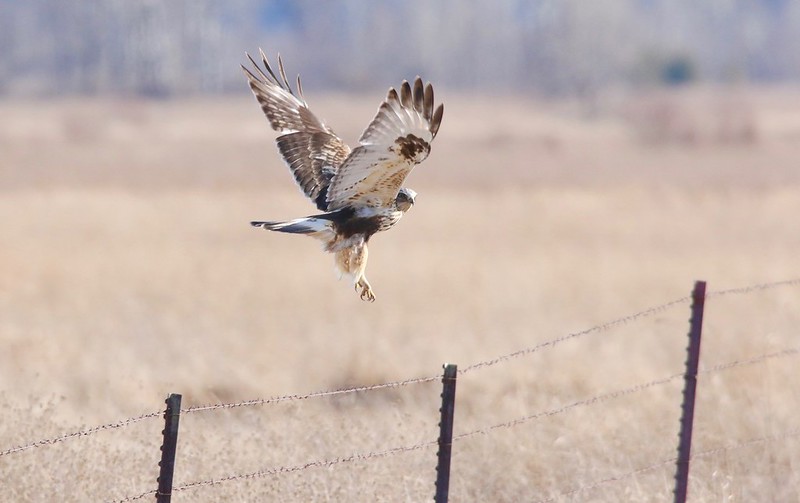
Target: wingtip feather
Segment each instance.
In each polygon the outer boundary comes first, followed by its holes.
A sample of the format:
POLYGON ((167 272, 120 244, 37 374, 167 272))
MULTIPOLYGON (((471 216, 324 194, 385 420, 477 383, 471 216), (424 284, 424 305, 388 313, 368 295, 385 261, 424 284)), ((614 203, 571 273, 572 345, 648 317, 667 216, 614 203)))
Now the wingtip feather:
POLYGON ((444 104, 440 104, 434 113, 432 118, 430 122, 430 131, 433 138, 437 135, 441 122, 443 116, 444 104))
POLYGON ((423 115, 429 122, 433 115, 434 97, 433 86, 429 83, 425 86, 424 93, 423 115))
POLYGON ((418 75, 414 82, 413 93, 414 109, 419 113, 424 113, 424 91, 423 84, 421 79, 418 75))
POLYGON ((404 80, 401 86, 400 100, 403 107, 409 107, 413 106, 412 104, 411 89, 410 85, 408 81, 404 80))

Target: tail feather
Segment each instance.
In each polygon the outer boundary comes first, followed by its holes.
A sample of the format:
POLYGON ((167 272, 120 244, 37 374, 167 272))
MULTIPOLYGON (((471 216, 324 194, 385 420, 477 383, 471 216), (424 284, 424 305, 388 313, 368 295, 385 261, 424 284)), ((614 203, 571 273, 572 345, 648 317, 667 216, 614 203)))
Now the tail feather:
POLYGON ((255 227, 260 227, 268 230, 291 233, 306 234, 324 230, 324 226, 320 226, 316 219, 310 218, 302 218, 289 221, 252 221, 251 225, 255 227))
POLYGON ((335 238, 335 232, 332 222, 326 219, 314 217, 306 217, 287 221, 252 221, 250 225, 273 231, 309 235, 327 242, 335 238))

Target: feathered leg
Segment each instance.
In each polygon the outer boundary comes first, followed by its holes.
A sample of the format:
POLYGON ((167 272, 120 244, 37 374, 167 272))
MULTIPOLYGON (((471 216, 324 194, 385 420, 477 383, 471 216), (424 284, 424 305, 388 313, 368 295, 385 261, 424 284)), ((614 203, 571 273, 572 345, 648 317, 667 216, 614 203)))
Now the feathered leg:
POLYGON ((368 251, 367 242, 360 240, 351 245, 336 252, 336 263, 339 270, 344 274, 352 278, 355 290, 360 292, 361 299, 366 301, 373 302, 376 298, 366 277, 365 272, 368 256, 368 251))
POLYGON ((356 290, 361 287, 360 298, 363 300, 374 302, 376 298, 366 277, 365 272, 368 256, 368 247, 365 241, 358 251, 359 252, 356 258, 356 262, 357 272, 355 286, 356 290))

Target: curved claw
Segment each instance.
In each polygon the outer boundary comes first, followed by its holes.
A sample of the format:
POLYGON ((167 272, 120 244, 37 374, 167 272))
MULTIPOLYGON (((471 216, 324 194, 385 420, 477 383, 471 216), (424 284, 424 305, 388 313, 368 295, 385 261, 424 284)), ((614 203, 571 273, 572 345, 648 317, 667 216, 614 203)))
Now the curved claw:
POLYGON ((365 301, 374 302, 376 297, 375 296, 370 289, 366 288, 364 288, 361 293, 360 296, 361 300, 365 301))
POLYGON ((356 283, 355 288, 357 292, 360 286, 361 290, 360 295, 361 300, 365 301, 374 302, 375 300, 375 296, 371 289, 370 284, 363 280, 361 280, 356 283))

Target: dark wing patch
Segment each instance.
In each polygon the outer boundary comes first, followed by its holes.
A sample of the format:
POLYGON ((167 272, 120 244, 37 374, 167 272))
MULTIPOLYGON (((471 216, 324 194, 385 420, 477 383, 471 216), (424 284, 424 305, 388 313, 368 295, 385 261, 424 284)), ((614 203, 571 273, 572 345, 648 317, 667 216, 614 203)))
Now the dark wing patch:
POLYGON ((426 141, 412 134, 409 134, 404 137, 399 137, 395 140, 396 150, 402 157, 412 162, 416 163, 420 162, 426 158, 430 151, 430 144, 426 141))

